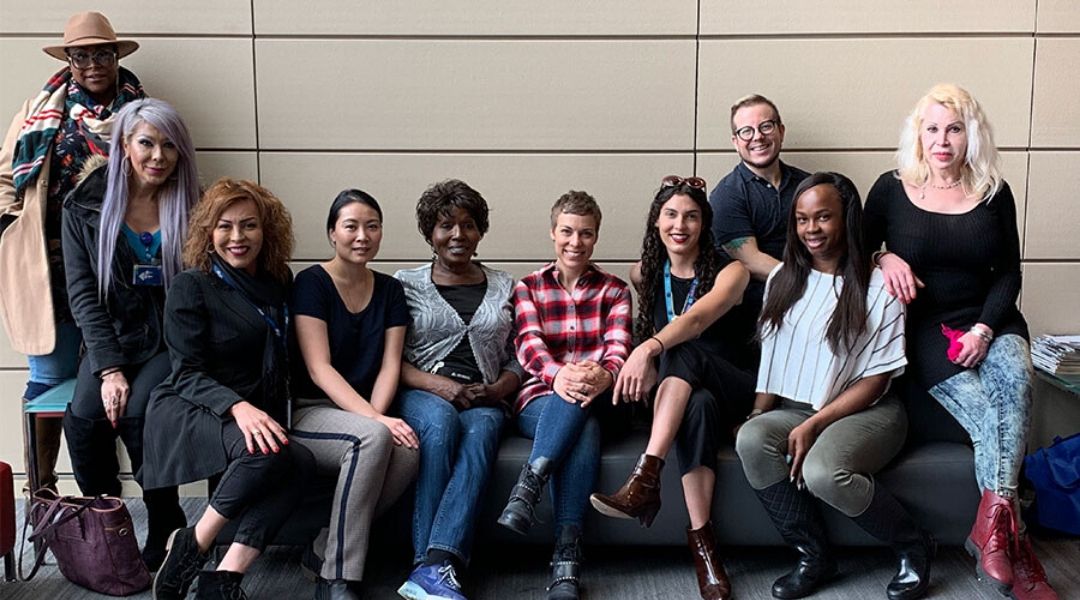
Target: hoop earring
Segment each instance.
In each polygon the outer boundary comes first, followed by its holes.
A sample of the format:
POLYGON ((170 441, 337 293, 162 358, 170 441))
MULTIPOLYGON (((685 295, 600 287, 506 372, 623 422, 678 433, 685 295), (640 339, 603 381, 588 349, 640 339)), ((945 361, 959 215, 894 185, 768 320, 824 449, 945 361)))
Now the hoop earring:
POLYGON ((126 176, 130 176, 132 167, 130 161, 129 157, 125 156, 121 162, 121 170, 122 174, 126 176))

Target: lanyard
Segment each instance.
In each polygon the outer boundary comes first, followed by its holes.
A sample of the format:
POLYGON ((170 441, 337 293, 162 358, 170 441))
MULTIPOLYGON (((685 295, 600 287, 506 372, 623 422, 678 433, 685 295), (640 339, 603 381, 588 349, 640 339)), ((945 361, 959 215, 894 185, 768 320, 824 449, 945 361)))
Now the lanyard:
POLYGON ((239 293, 258 313, 261 316, 277 338, 284 344, 289 322, 289 310, 287 305, 283 305, 284 321, 285 328, 280 327, 277 322, 255 303, 242 291, 228 274, 216 264, 212 264, 212 272, 230 287, 239 293))
MULTIPOLYGON (((671 273, 670 260, 666 260, 664 267, 664 279, 665 297, 667 317, 669 323, 675 320, 679 316, 675 314, 671 280, 671 273)), ((683 314, 692 307, 695 301, 695 294, 698 283, 696 275, 692 281, 683 305, 682 309, 679 314, 683 314)))

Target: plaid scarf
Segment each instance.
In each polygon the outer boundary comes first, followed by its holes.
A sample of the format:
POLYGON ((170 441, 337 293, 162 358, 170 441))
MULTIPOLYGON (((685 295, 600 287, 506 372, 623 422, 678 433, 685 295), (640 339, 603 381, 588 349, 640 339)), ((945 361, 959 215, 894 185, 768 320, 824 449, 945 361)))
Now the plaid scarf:
MULTIPOLYGON (((36 178, 58 130, 65 118, 70 119, 82 134, 86 142, 86 154, 107 154, 108 138, 111 131, 113 112, 109 107, 99 107, 73 80, 70 67, 66 67, 50 78, 43 89, 31 104, 28 114, 16 142, 13 161, 13 178, 16 192, 22 191, 28 183, 36 178)), ((141 84, 133 73, 121 67, 119 71, 118 93, 111 106, 117 108, 132 100, 146 97, 141 84)))

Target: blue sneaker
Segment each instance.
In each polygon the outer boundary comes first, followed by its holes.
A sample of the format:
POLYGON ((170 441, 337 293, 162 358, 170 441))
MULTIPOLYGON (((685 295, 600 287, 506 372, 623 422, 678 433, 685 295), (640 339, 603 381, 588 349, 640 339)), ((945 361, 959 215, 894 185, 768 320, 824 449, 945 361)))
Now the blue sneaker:
POLYGON ((440 565, 419 565, 412 572, 405 583, 398 590, 398 595, 408 600, 468 600, 461 592, 461 586, 459 582, 453 565, 448 562, 444 562, 440 565))

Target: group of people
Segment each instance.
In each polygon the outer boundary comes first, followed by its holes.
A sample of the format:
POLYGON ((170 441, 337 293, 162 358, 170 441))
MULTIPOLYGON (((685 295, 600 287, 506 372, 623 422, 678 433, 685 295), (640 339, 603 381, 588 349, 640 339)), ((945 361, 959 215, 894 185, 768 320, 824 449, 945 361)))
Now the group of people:
MULTIPOLYGON (((731 587, 716 548, 711 516, 718 448, 733 438, 747 478, 783 539, 799 553, 798 564, 771 588, 776 598, 802 598, 826 586, 838 573, 817 503, 829 504, 896 551, 899 566, 886 591, 892 600, 921 598, 927 591, 936 542, 874 477, 902 448, 908 417, 890 382, 905 371, 956 418, 972 437, 981 502, 967 544, 980 578, 1021 600, 1055 598, 1018 515, 1017 488, 1031 406, 1028 331, 1015 303, 1021 284, 1015 201, 1001 174, 989 124, 974 97, 954 85, 938 85, 917 103, 903 130, 896 169, 881 175, 863 203, 854 183, 836 172, 807 173, 779 160, 785 129, 775 104, 760 95, 742 97, 731 109, 732 142, 742 161, 711 192, 700 177, 665 176, 648 209, 641 253, 627 283, 591 262, 603 216, 593 196, 574 190, 557 199, 549 212, 554 261, 520 280, 474 260, 489 226, 489 206, 481 194, 459 179, 430 185, 416 204, 417 229, 433 253, 429 264, 387 275, 371 269, 383 236, 383 212, 376 198, 358 189, 345 189, 332 201, 324 229, 334 256, 293 276, 289 268, 295 235, 283 202, 257 183, 224 178, 200 192, 189 130, 171 105, 147 97, 134 74, 118 65, 138 44, 117 38, 104 15, 80 12, 47 53, 67 63, 16 116, 0 151, 0 310, 13 347, 29 356, 28 401, 66 379, 76 378, 75 396, 62 425, 82 493, 120 495, 115 439, 124 441, 148 508, 148 531, 143 552, 157 599, 183 598, 197 578, 199 598, 242 598, 242 576, 289 518, 313 476, 336 478, 330 523, 313 543, 318 598, 357 598, 373 520, 414 486, 412 572, 398 591, 403 598, 461 600, 478 513, 501 437, 508 426, 532 441, 532 450, 497 522, 517 534, 529 531, 547 485, 553 506, 555 537, 549 600, 579 598, 584 520, 589 509, 651 525, 660 507, 660 470, 674 445, 690 524, 687 532, 702 599, 731 598, 731 587), (653 402, 649 442, 625 484, 609 495, 595 491, 603 425, 618 420, 624 403, 653 402), (209 505, 190 527, 178 501, 178 485, 208 479, 214 483, 209 505), (215 570, 202 570, 211 548, 231 521, 236 531, 215 570)), ((60 431, 39 420, 40 484, 52 487, 60 431)))

